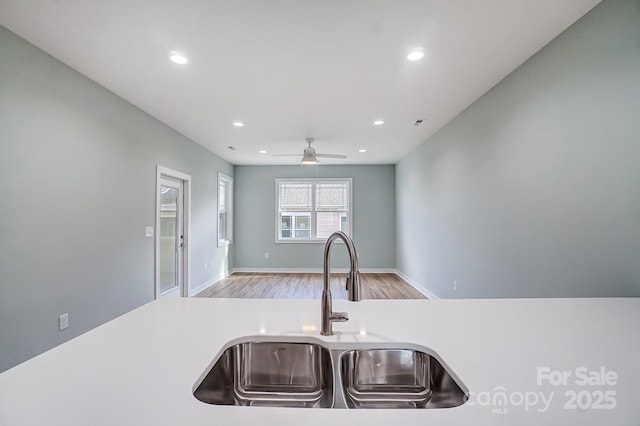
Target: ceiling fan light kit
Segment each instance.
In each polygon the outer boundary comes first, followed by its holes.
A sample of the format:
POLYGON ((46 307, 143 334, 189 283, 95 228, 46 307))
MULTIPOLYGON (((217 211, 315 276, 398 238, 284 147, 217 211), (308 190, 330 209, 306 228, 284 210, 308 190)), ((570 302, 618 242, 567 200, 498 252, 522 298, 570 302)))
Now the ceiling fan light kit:
POLYGON ((310 154, 304 154, 304 155, 301 162, 304 165, 314 165, 318 163, 318 161, 316 157, 314 155, 310 154))

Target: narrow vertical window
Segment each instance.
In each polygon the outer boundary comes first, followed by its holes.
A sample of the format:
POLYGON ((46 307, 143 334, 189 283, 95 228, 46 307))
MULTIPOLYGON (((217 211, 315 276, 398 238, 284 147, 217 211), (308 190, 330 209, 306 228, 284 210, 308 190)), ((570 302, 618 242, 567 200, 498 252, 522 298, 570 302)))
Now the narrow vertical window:
POLYGON ((218 175, 218 247, 226 246, 232 243, 233 227, 233 178, 220 173, 218 175))

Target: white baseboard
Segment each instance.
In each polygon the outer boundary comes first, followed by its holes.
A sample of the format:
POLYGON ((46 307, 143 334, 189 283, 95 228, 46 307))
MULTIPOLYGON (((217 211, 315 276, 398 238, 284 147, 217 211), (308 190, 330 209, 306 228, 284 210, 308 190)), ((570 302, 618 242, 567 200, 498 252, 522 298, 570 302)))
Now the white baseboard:
POLYGON ((405 281, 429 299, 440 299, 440 297, 426 289, 422 286, 416 281, 397 270, 396 269, 395 274, 405 281))
POLYGON ((201 292, 214 285, 214 284, 228 276, 230 274, 225 274, 223 273, 209 280, 197 287, 189 290, 189 297, 192 297, 197 294, 201 292))
MULTIPOLYGON (((236 273, 323 273, 323 268, 234 268, 231 272, 231 274, 236 273)), ((361 268, 360 273, 396 273, 396 269, 382 268, 361 268)), ((331 272, 345 273, 349 272, 349 268, 332 268, 331 272)))

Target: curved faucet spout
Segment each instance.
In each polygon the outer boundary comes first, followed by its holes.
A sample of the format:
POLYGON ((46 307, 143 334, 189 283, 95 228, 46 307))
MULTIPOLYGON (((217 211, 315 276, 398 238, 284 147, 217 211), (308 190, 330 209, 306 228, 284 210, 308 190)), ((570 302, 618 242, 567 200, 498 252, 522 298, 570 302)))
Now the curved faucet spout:
POLYGON ((330 285, 330 256, 331 248, 336 239, 340 239, 344 242, 348 252, 350 260, 350 269, 346 283, 346 289, 348 293, 348 299, 351 301, 361 301, 361 287, 360 274, 358 268, 358 258, 354 243, 348 235, 341 231, 337 231, 330 235, 326 243, 324 253, 323 285, 322 302, 322 335, 333 335, 332 326, 332 322, 343 322, 348 320, 347 314, 340 312, 332 312, 332 299, 330 285))

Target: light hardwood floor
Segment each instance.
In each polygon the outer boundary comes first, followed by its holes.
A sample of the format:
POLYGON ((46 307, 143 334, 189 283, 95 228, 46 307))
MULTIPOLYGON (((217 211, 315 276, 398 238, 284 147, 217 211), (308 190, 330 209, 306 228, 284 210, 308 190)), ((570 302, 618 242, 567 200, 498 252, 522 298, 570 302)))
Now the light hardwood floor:
MULTIPOLYGON (((234 273, 198 294, 194 297, 227 298, 293 299, 320 299, 323 285, 323 276, 319 273, 234 273)), ((387 273, 361 273, 362 299, 424 299, 427 298, 395 274, 387 273)), ((346 299, 345 283, 347 274, 331 273, 331 290, 333 299, 346 299)))

